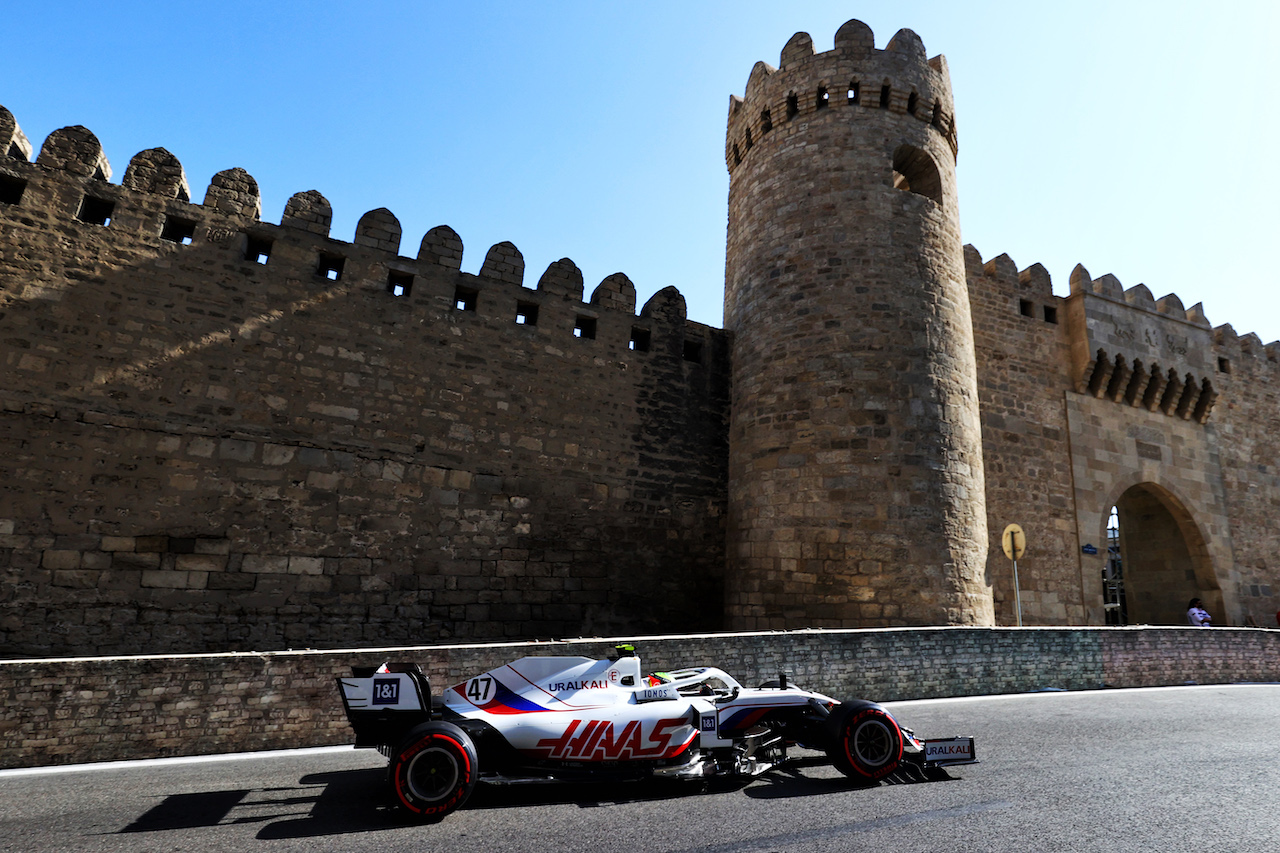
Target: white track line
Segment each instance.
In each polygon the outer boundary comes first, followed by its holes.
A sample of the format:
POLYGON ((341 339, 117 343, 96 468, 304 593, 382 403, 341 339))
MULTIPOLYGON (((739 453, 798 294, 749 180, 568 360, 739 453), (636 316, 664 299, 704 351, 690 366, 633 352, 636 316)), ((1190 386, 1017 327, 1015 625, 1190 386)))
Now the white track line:
POLYGON ((1029 693, 990 694, 986 695, 893 701, 880 703, 889 708, 917 706, 944 703, 982 702, 1047 697, 1102 697, 1119 694, 1190 690, 1226 689, 1263 686, 1277 686, 1277 682, 1244 682, 1225 684, 1194 684, 1152 687, 1124 688, 1110 688, 1087 690, 1073 690, 1051 689, 1029 693))
POLYGON ((341 746, 319 747, 220 754, 101 762, 81 764, 0 770, 0 779, 36 775, 88 772, 107 770, 121 770, 151 767, 170 767, 183 765, 245 760, 280 758, 353 752, 354 746, 341 746))

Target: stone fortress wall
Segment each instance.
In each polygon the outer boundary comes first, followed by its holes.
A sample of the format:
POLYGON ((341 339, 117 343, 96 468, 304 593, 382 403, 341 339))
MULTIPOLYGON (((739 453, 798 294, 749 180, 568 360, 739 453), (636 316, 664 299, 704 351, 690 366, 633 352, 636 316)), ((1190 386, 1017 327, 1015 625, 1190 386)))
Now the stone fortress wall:
POLYGON ((94 134, 78 126, 53 132, 36 153, 11 114, 0 114, 0 655, 223 651, 693 630, 1015 623, 1011 570, 999 534, 1012 521, 1026 529, 1030 547, 1019 565, 1023 622, 1034 625, 1102 625, 1111 615, 1103 585, 1109 508, 1119 507, 1129 623, 1177 624, 1191 594, 1206 599, 1219 624, 1268 624, 1280 602, 1279 347, 1207 322, 1204 310, 1076 268, 1069 297, 1054 296, 1047 272, 960 246, 953 166, 958 144, 945 63, 905 29, 878 51, 866 26, 850 21, 824 54, 802 33, 789 40, 777 71, 759 63, 730 113, 726 155, 732 179, 725 332, 687 320, 679 293, 664 289, 638 311, 631 282, 615 273, 587 295, 578 268, 563 259, 532 284, 514 245, 492 246, 476 276, 461 271, 462 240, 446 226, 427 232, 415 257, 401 255, 400 224, 384 209, 363 216, 350 243, 329 236, 330 205, 315 190, 294 195, 277 224, 262 221, 255 180, 238 168, 216 174, 197 205, 178 160, 162 148, 137 154, 117 185, 94 134), (852 225, 831 214, 845 197, 865 215, 852 225))
POLYGON ((385 209, 365 214, 351 243, 329 237, 330 205, 314 190, 293 196, 278 225, 260 221, 257 185, 242 169, 215 174, 201 204, 193 203, 180 163, 162 148, 140 153, 115 185, 97 139, 83 127, 55 131, 34 159, 12 116, 0 112, 0 401, 0 651, 30 653, 280 648, 447 637, 546 637, 635 627, 718 626, 719 614, 700 603, 721 598, 728 370, 726 333, 686 320, 684 300, 674 289, 661 290, 636 314, 635 289, 624 274, 611 275, 586 297, 580 271, 565 258, 526 287, 522 257, 508 242, 490 248, 477 276, 460 272, 463 243, 449 227, 430 230, 415 257, 400 256, 401 227, 385 209))
POLYGON ((1103 578, 1110 508, 1119 508, 1129 624, 1179 624, 1190 596, 1203 597, 1218 624, 1273 626, 1280 599, 1280 479, 1275 466, 1280 443, 1280 341, 1264 346, 1256 335, 1239 336, 1229 324, 1212 328, 1201 305, 1185 308, 1174 294, 1155 300, 1143 284, 1124 289, 1112 275, 1094 278, 1080 265, 1072 272, 1069 297, 1054 297, 1046 271, 1039 264, 1020 271, 1005 254, 986 262, 968 246, 966 264, 975 319, 991 544, 987 575, 993 579, 1000 625, 1014 622, 1011 566, 1000 549, 1000 533, 1008 522, 1020 523, 1032 544, 1019 566, 1024 616, 1030 624, 1104 624, 1103 578))

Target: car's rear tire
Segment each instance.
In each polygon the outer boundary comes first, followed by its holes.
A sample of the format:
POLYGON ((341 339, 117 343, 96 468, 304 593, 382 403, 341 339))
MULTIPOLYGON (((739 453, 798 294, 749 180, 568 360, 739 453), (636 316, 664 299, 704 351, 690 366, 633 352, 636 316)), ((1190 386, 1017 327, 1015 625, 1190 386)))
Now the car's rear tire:
POLYGON ((835 767, 847 776, 867 782, 877 781, 894 772, 898 767, 902 757, 904 742, 902 733, 895 720, 883 709, 873 705, 838 708, 833 717, 833 738, 828 748, 828 753, 835 767))
POLYGON ((414 728, 393 754, 389 770, 389 780, 396 803, 420 820, 438 820, 462 806, 474 790, 478 777, 478 755, 473 741, 460 727, 447 722, 430 722, 414 728))

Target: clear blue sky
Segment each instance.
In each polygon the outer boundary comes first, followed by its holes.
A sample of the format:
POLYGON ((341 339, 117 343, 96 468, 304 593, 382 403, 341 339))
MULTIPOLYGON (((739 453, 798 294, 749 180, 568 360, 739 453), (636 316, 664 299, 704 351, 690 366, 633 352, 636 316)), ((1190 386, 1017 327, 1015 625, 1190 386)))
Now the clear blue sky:
POLYGON ((960 144, 960 203, 964 238, 988 258, 1007 252, 1020 267, 1044 263, 1062 295, 1074 264, 1195 303, 1203 300, 1209 320, 1270 341, 1280 337, 1280 308, 1274 250, 1280 239, 1280 176, 1272 163, 1280 122, 1280 4, 1273 2, 893 2, 408 3, 374 2, 54 2, 5 4, 0 99, 37 147, 57 127, 83 123, 99 136, 118 180, 133 154, 162 145, 182 160, 197 201, 216 171, 241 165, 259 180, 266 220, 277 221, 290 194, 316 188, 334 205, 334 237, 350 241, 361 213, 387 206, 405 226, 402 253, 412 256, 424 231, 443 222, 458 231, 467 247, 462 268, 475 272, 490 244, 509 239, 524 253, 530 287, 550 262, 567 255, 583 269, 588 294, 604 276, 622 270, 636 283, 640 303, 667 284, 681 289, 693 320, 721 324, 727 180, 722 154, 728 97, 742 92, 754 61, 775 64, 790 34, 803 29, 826 51, 839 24, 855 16, 873 27, 880 48, 903 26, 919 32, 930 54, 946 53, 955 87, 960 144))

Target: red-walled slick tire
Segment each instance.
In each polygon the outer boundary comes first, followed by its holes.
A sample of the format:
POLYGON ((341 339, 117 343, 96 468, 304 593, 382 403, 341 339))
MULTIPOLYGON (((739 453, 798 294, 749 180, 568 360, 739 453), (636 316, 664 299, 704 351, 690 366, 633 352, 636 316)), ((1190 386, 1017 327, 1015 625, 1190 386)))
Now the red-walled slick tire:
POLYGON ((412 731, 393 755, 389 769, 390 784, 397 804, 420 820, 438 820, 462 806, 475 788, 478 774, 478 757, 473 741, 460 727, 444 722, 434 722, 421 725, 412 731))
POLYGON ((877 781, 894 772, 900 763, 904 743, 902 734, 895 720, 882 708, 865 706, 837 710, 834 741, 828 750, 833 764, 847 776, 864 781, 877 781))

